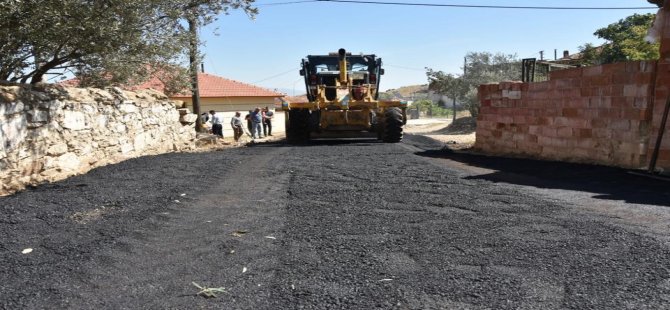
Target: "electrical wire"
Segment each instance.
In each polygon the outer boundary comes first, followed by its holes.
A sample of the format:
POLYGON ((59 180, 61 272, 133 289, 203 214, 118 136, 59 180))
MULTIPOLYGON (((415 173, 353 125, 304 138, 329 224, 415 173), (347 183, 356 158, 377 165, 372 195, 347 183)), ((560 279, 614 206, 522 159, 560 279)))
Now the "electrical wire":
POLYGON ((256 84, 259 83, 284 75, 296 71, 294 70, 298 70, 301 68, 294 68, 284 72, 268 77, 258 81, 252 82, 252 84, 256 84))
POLYGON ((384 62, 384 66, 389 67, 390 67, 407 70, 416 71, 426 71, 426 69, 424 68, 422 69, 409 67, 401 66, 385 63, 384 62))
POLYGON ((301 1, 294 1, 282 2, 268 3, 264 3, 256 4, 255 6, 261 7, 264 6, 271 6, 288 5, 297 4, 315 2, 319 2, 316 0, 303 0, 301 1))
POLYGON ((489 9, 522 9, 545 10, 641 10, 645 9, 654 10, 658 10, 658 7, 561 7, 539 6, 513 6, 491 5, 476 5, 454 4, 415 3, 403 2, 370 1, 341 0, 314 0, 320 2, 345 3, 352 4, 363 4, 386 5, 411 6, 436 7, 470 8, 489 9))

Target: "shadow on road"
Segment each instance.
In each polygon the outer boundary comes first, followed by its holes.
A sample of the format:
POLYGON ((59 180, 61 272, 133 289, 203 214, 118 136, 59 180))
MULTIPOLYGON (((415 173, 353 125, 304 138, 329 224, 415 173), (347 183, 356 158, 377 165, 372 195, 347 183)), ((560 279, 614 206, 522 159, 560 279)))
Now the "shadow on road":
POLYGON ((670 206, 670 182, 631 174, 631 170, 609 167, 592 165, 513 158, 493 157, 445 150, 430 150, 416 153, 417 155, 434 158, 445 158, 465 164, 469 166, 483 168, 496 171, 490 173, 466 177, 466 179, 477 179, 536 187, 541 188, 570 190, 594 193, 593 199, 618 200, 632 203, 670 206))
POLYGON ((325 146, 348 145, 368 146, 383 143, 373 138, 343 138, 341 139, 311 139, 305 143, 293 144, 289 144, 285 139, 273 141, 263 142, 259 142, 250 144, 247 146, 254 147, 280 147, 284 146, 301 147, 325 146))

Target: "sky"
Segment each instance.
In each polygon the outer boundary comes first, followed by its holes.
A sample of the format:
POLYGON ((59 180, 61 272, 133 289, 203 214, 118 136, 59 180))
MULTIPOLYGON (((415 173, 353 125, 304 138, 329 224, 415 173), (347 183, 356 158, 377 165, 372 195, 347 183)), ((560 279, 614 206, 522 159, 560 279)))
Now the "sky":
MULTIPOLYGON (((201 37, 205 42, 202 48, 206 72, 294 95, 304 94, 304 83, 298 72, 301 59, 310 54, 326 54, 343 48, 353 53, 376 54, 384 60, 385 75, 381 78, 381 89, 386 90, 408 85, 426 84, 425 67, 456 74, 461 74, 464 56, 469 52, 485 52, 514 54, 519 58, 540 58, 540 51, 544 51, 545 58, 553 59, 555 49, 560 57, 565 49, 574 54, 583 43, 603 43, 592 34, 598 29, 635 13, 655 13, 656 9, 614 10, 549 10, 431 7, 313 2, 276 5, 276 3, 299 2, 295 0, 256 0, 260 13, 252 20, 243 11, 233 11, 201 29, 201 37)), ((653 7, 646 0, 569 0, 561 1, 539 0, 385 0, 390 2, 514 6, 591 7, 653 7)))

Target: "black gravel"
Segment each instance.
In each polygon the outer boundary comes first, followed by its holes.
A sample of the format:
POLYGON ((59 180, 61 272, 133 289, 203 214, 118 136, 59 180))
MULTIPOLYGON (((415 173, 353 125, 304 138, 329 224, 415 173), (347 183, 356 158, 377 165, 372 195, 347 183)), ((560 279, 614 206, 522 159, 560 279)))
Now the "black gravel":
POLYGON ((531 170, 524 161, 498 163, 502 159, 445 153, 439 144, 411 136, 403 144, 384 144, 373 141, 323 141, 293 148, 280 143, 208 153, 163 155, 130 160, 60 182, 37 187, 0 200, 0 307, 8 309, 169 309, 670 309, 670 251, 668 244, 646 232, 644 227, 623 225, 612 218, 583 210, 578 200, 536 194, 533 185, 588 192, 632 202, 631 209, 641 204, 667 206, 664 183, 635 182, 646 191, 627 187, 631 176, 610 170, 574 170, 572 178, 566 166, 541 173, 550 163, 534 162, 531 170), (505 170, 501 174, 483 176, 450 165, 442 156, 461 163, 505 170), (224 287, 227 291, 210 300, 195 295, 199 291, 191 282, 210 287, 224 287), (598 173, 605 173, 608 182, 596 182, 598 173), (33 248, 33 253, 20 254, 24 248, 33 248))

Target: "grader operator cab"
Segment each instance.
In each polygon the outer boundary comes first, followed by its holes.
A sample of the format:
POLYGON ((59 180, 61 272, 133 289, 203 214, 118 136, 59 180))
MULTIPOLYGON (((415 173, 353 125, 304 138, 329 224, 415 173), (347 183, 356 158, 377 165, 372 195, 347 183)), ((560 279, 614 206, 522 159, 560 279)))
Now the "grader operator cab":
POLYGON ((403 133, 403 126, 406 122, 406 105, 399 101, 378 101, 380 77, 384 72, 381 59, 373 55, 352 55, 341 48, 337 53, 326 55, 311 55, 302 60, 302 68, 299 72, 304 78, 309 102, 282 102, 282 110, 286 113, 285 122, 288 143, 303 143, 311 138, 326 137, 364 137, 376 135, 381 141, 393 143, 401 141, 403 133))

